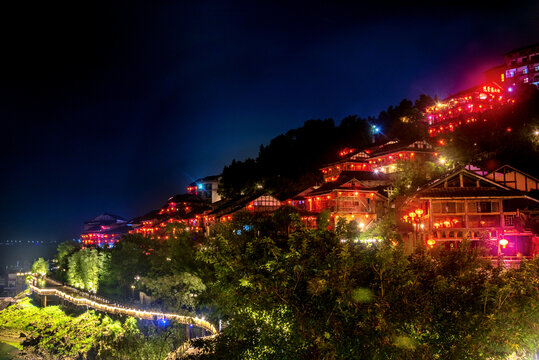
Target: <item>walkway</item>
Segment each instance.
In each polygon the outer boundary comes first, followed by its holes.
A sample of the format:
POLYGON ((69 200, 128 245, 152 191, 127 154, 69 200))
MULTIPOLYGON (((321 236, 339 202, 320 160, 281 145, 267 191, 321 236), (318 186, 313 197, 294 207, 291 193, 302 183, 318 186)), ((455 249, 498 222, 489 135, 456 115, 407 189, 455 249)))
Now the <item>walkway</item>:
MULTIPOLYGON (((59 283, 51 279, 45 278, 46 282, 54 285, 54 287, 41 288, 33 285, 37 283, 37 278, 33 276, 33 281, 28 280, 27 282, 30 290, 37 294, 44 296, 56 296, 76 305, 85 306, 104 312, 112 314, 118 314, 131 316, 136 318, 156 321, 166 319, 175 321, 182 324, 197 326, 211 333, 212 336, 218 333, 214 325, 202 318, 181 315, 170 313, 155 312, 126 307, 120 305, 112 304, 107 300, 88 293, 82 292, 59 283)), ((178 349, 170 354, 166 359, 172 359, 187 350, 191 345, 189 340, 178 349)))

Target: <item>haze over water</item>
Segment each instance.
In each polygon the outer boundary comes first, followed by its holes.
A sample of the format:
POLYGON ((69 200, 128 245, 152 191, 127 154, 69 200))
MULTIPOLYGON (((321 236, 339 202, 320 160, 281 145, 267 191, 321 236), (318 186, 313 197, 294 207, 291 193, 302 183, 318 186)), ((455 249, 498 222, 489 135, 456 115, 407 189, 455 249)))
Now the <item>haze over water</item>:
POLYGON ((24 242, 0 242, 0 273, 5 272, 9 268, 17 267, 22 268, 30 266, 37 258, 42 257, 50 260, 54 256, 58 243, 54 242, 24 242))

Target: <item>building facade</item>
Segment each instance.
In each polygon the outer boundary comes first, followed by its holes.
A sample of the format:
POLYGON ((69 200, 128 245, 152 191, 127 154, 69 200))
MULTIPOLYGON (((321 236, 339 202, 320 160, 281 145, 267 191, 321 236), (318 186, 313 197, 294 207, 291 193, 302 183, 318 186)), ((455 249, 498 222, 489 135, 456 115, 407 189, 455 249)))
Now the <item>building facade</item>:
MULTIPOLYGON (((519 84, 532 84, 539 87, 539 43, 520 48, 515 49, 509 52, 504 55, 505 69, 505 78, 503 82, 508 86, 519 84)), ((504 79, 500 75, 500 79, 504 79)))
POLYGON ((218 192, 221 177, 219 174, 214 176, 208 176, 197 180, 189 185, 187 188, 188 193, 199 196, 199 197, 212 203, 214 203, 221 200, 221 197, 218 192))
POLYGON ((523 258, 536 256, 539 252, 539 238, 534 229, 539 207, 539 201, 525 192, 503 185, 476 172, 463 168, 451 172, 431 183, 403 202, 398 210, 399 216, 398 227, 404 235, 406 251, 411 252, 419 246, 456 246, 463 239, 469 239, 473 245, 486 247, 491 256, 503 255, 506 259, 517 261, 523 258))
POLYGON ((323 176, 324 182, 328 182, 337 181, 341 172, 358 172, 358 174, 368 172, 390 174, 398 171, 398 163, 404 161, 421 161, 434 160, 438 154, 435 151, 432 145, 426 141, 422 140, 406 143, 394 139, 383 144, 358 151, 351 152, 347 149, 339 154, 341 158, 337 161, 327 165, 320 169, 323 176))
POLYGON ((172 197, 160 208, 152 211, 140 217, 131 220, 132 229, 130 233, 135 234, 139 234, 153 238, 157 240, 168 240, 171 231, 173 234, 177 231, 187 231, 200 232, 204 230, 206 224, 209 220, 207 215, 211 209, 211 205, 206 201, 197 195, 189 194, 180 194, 172 197))
POLYGON ((485 112, 493 110, 500 110, 515 103, 511 93, 496 83, 489 83, 471 88, 452 95, 436 104, 426 109, 426 118, 429 128, 428 133, 430 137, 434 137, 443 134, 454 132, 457 128, 471 124, 480 123, 484 123, 488 124, 488 119, 485 115, 485 112))
POLYGON ((119 241, 121 236, 128 233, 131 229, 131 228, 127 220, 119 216, 105 213, 103 213, 91 220, 85 222, 81 236, 81 243, 85 245, 96 245, 100 246, 105 245, 112 246, 119 241))

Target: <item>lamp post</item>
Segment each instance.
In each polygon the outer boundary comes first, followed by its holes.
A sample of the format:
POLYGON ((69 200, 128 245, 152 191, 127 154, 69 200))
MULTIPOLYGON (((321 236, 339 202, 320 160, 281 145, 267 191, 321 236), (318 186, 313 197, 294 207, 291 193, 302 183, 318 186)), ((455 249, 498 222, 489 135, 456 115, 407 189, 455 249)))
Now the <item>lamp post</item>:
POLYGON ((508 240, 504 238, 503 238, 498 241, 498 257, 502 255, 502 248, 505 249, 508 244, 508 240))
POLYGON ((414 246, 417 242, 417 234, 419 230, 421 223, 422 216, 424 212, 422 209, 419 208, 412 211, 407 215, 404 215, 402 219, 404 221, 413 225, 414 233, 414 246))
POLYGON ((379 127, 375 125, 371 125, 372 142, 374 145, 375 141, 375 134, 378 134, 380 132, 380 128, 379 127))

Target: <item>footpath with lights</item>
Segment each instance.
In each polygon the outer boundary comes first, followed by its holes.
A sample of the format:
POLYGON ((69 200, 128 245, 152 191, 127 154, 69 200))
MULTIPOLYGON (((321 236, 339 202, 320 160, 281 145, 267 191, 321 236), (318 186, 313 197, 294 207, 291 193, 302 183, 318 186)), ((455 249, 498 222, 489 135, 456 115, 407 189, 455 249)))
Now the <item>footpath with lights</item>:
MULTIPOLYGON (((170 313, 166 313, 147 311, 128 307, 116 304, 112 304, 107 300, 99 297, 92 294, 79 291, 66 286, 51 279, 45 277, 44 280, 56 287, 44 288, 36 286, 38 280, 34 275, 27 280, 29 289, 36 294, 43 296, 55 296, 78 306, 86 306, 96 310, 112 314, 126 315, 141 319, 157 321, 166 319, 175 321, 181 324, 192 325, 203 329, 211 333, 210 337, 218 334, 215 326, 208 321, 201 318, 181 315, 170 313)), ((190 348, 190 342, 189 340, 173 352, 168 355, 166 360, 175 359, 190 348)))

